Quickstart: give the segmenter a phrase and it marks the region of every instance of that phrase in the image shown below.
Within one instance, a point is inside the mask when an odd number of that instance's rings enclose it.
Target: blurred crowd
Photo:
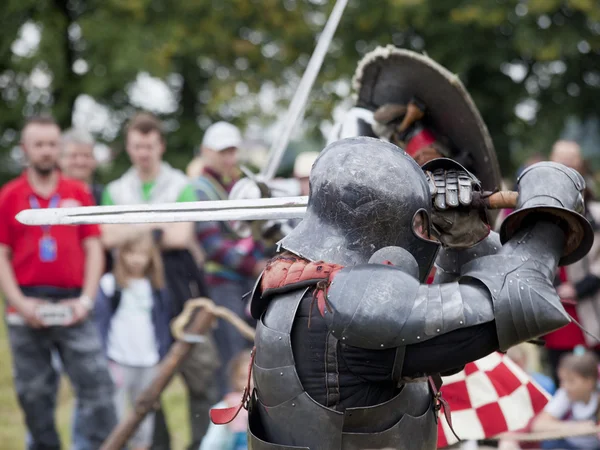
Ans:
[[[29,163],[21,175],[0,189],[0,289],[3,293],[16,392],[27,425],[27,448],[31,450],[61,449],[61,442],[54,423],[56,400],[60,377],[64,372],[73,384],[76,401],[72,420],[73,450],[97,449],[152,380],[174,341],[169,325],[190,298],[207,297],[254,325],[241,298],[250,291],[272,254],[272,248],[250,235],[244,238],[230,222],[53,226],[25,226],[15,219],[16,214],[25,209],[104,205],[124,205],[227,200],[233,187],[242,177],[238,159],[243,140],[240,130],[227,122],[217,122],[207,129],[185,173],[165,162],[166,142],[161,122],[151,114],[139,113],[126,124],[125,145],[132,166],[119,178],[104,186],[97,183],[93,136],[81,129],[62,130],[50,116],[31,117],[21,129],[21,146]],[[236,406],[246,385],[251,344],[230,323],[220,320],[204,342],[197,342],[178,370],[187,388],[191,434],[188,448],[195,450],[239,450],[247,448],[245,411],[227,426],[213,426],[209,419],[209,408]],[[598,422],[598,361],[600,345],[574,323],[544,337],[545,346],[538,349],[527,343],[509,350],[509,356],[553,397],[543,413],[532,422],[530,430],[573,429],[575,422],[586,424]],[[560,269],[556,277],[556,288],[568,312],[592,335],[600,335],[600,241],[595,241],[591,252],[578,263]],[[600,233],[600,204],[595,198],[591,176],[576,142],[558,141],[549,158],[573,168],[591,179],[584,199],[587,217]],[[170,434],[160,401],[130,439],[130,449],[171,449]],[[288,181],[286,195],[308,195],[308,177],[317,153],[302,153],[296,160],[293,179]],[[545,448],[600,448],[597,436],[544,442]],[[502,211],[496,220],[498,225],[509,211]],[[501,446],[519,447],[515,442],[500,442]]]
[[[94,138],[82,129],[62,130],[50,116],[31,117],[21,130],[21,146],[28,163],[22,175],[3,186],[0,192],[0,209],[4,218],[0,226],[0,285],[5,301],[15,387],[28,429],[28,449],[58,449],[62,446],[53,420],[60,375],[67,374],[74,388],[76,403],[73,419],[73,449],[97,449],[156,375],[157,367],[174,342],[169,325],[190,298],[209,297],[253,325],[242,300],[266,264],[268,248],[250,236],[243,238],[226,222],[212,222],[122,225],[26,226],[15,220],[16,213],[25,209],[107,205],[128,205],[227,199],[233,185],[241,176],[237,157],[242,141],[241,131],[229,123],[217,122],[206,131],[186,174],[162,160],[167,149],[161,122],[151,114],[141,113],[132,118],[125,129],[126,150],[132,165],[121,177],[104,186],[95,182]],[[239,373],[246,375],[251,345],[230,323],[220,321],[204,342],[194,344],[192,351],[178,369],[187,387],[191,432],[189,449],[245,448],[245,429],[238,421],[207,435],[210,408],[220,402],[239,402]],[[170,435],[161,404],[145,419],[129,443],[133,449],[170,449]],[[307,195],[308,175],[316,154],[303,154],[295,166],[291,195]],[[232,444],[215,445],[215,439]]]

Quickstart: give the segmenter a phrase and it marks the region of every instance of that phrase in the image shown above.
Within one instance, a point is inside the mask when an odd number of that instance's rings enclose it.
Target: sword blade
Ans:
[[[284,153],[288,146],[291,135],[303,112],[313,85],[320,70],[326,53],[329,47],[348,1],[349,0],[337,0],[335,5],[325,26],[297,89],[290,104],[283,126],[283,131],[274,142],[269,152],[269,158],[259,175],[262,180],[267,181],[274,178]]]
[[[68,208],[30,209],[21,211],[16,217],[19,222],[28,225],[68,225],[91,224],[125,224],[148,223],[187,222],[216,221],[264,220],[303,218],[308,201],[308,196],[259,199],[212,201],[154,204],[78,207]]]

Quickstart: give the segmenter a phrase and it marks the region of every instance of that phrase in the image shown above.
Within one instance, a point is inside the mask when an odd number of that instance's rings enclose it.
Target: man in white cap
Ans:
[[[294,166],[293,175],[298,181],[300,185],[300,195],[305,196],[309,195],[309,176],[313,165],[315,161],[319,155],[319,152],[302,152],[296,157]]]
[[[227,222],[199,222],[196,226],[197,236],[206,254],[205,273],[211,297],[216,303],[229,309],[242,317],[246,314],[245,305],[241,297],[252,289],[254,281],[265,267],[266,261],[261,245],[250,238],[240,239]],[[227,200],[232,187],[241,176],[237,165],[238,150],[242,143],[242,136],[238,127],[226,122],[218,122],[207,128],[200,147],[200,152],[203,164],[201,175],[194,180],[197,200]],[[229,323],[220,320],[214,335],[222,364],[217,375],[222,397],[227,393],[227,375],[226,371],[229,361],[237,354],[251,344]]]

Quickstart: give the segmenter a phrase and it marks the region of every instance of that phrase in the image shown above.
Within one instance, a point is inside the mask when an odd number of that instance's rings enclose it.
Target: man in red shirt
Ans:
[[[52,351],[58,351],[65,370],[74,385],[82,421],[82,431],[92,448],[98,448],[116,424],[116,416],[112,400],[113,386],[96,328],[89,317],[104,264],[99,227],[94,225],[39,227],[23,226],[14,217],[22,210],[32,208],[87,206],[94,204],[91,192],[82,182],[65,178],[57,168],[61,140],[60,127],[50,118],[40,117],[29,120],[22,130],[21,145],[30,165],[21,176],[5,185],[0,191],[0,287],[6,302],[8,334],[12,355],[15,387],[31,436],[30,449],[61,449],[60,442],[54,423],[54,411],[57,380],[58,375],[52,363]]]

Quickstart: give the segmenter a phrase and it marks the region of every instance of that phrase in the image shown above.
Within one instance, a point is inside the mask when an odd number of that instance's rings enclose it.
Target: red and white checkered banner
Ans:
[[[541,412],[551,397],[532,378],[505,355],[500,353],[493,353],[481,359],[466,365],[464,370],[457,374],[443,378],[442,395],[450,406],[453,427],[460,440],[480,440],[490,438],[503,432],[520,430],[526,427],[534,416]],[[457,442],[442,413],[440,411],[438,422],[438,448],[444,448]]]

